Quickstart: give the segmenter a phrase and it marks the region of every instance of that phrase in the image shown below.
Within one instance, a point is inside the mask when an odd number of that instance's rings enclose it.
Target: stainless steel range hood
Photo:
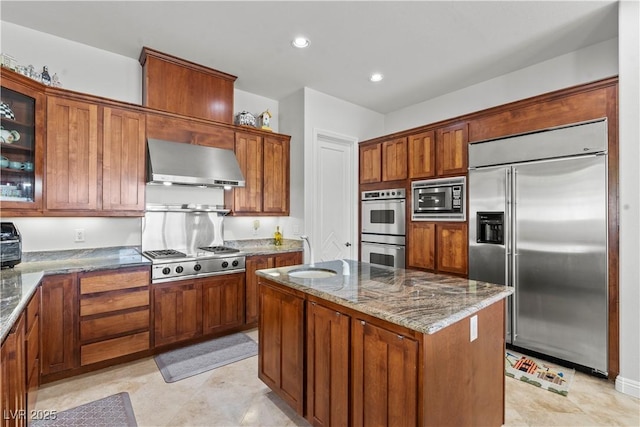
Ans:
[[[245,187],[245,181],[234,153],[230,150],[148,138],[147,143],[147,182],[154,184],[172,184],[213,187]]]

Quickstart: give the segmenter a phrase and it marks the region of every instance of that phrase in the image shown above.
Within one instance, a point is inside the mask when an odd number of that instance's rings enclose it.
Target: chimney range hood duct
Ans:
[[[213,187],[245,187],[245,181],[234,153],[230,150],[155,139],[147,139],[147,182],[154,184],[172,184]]]

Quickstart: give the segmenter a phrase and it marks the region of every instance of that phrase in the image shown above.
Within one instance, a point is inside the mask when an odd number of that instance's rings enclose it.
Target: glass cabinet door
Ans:
[[[42,154],[39,149],[41,136],[38,112],[42,107],[43,96],[37,92],[21,85],[15,85],[4,75],[6,70],[3,70],[3,80],[0,95],[1,100],[0,109],[0,151],[1,155],[0,164],[0,200],[3,211],[7,209],[38,209],[41,205],[41,182]]]

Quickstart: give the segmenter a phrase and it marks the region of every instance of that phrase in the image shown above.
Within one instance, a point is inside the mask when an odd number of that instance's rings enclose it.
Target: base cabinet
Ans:
[[[468,269],[467,246],[467,224],[460,222],[453,223],[410,222],[408,226],[408,237],[409,241],[408,260],[407,264],[409,268],[413,267],[447,273],[452,273],[466,275]]]
[[[21,314],[18,320],[3,342],[0,351],[0,395],[1,397],[0,406],[2,417],[2,426],[8,427],[13,426],[27,426],[26,375],[25,346],[25,315]]]
[[[259,350],[259,362],[258,377],[302,416],[304,412],[304,398],[303,394],[304,374],[304,299],[290,292],[270,286],[261,281],[260,287]]]
[[[203,309],[203,335],[218,333],[232,328],[241,326],[244,322],[244,291],[245,273],[239,273],[237,274],[227,275],[202,279]]]
[[[154,337],[155,347],[173,343],[197,337],[202,335],[202,287],[193,281],[182,281],[153,286],[154,308]]]

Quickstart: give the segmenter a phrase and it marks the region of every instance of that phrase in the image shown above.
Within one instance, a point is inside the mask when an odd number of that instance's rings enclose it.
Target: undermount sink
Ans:
[[[288,274],[290,277],[301,278],[315,279],[320,278],[326,278],[335,276],[338,272],[328,269],[322,268],[308,267],[300,268],[289,271]]]

